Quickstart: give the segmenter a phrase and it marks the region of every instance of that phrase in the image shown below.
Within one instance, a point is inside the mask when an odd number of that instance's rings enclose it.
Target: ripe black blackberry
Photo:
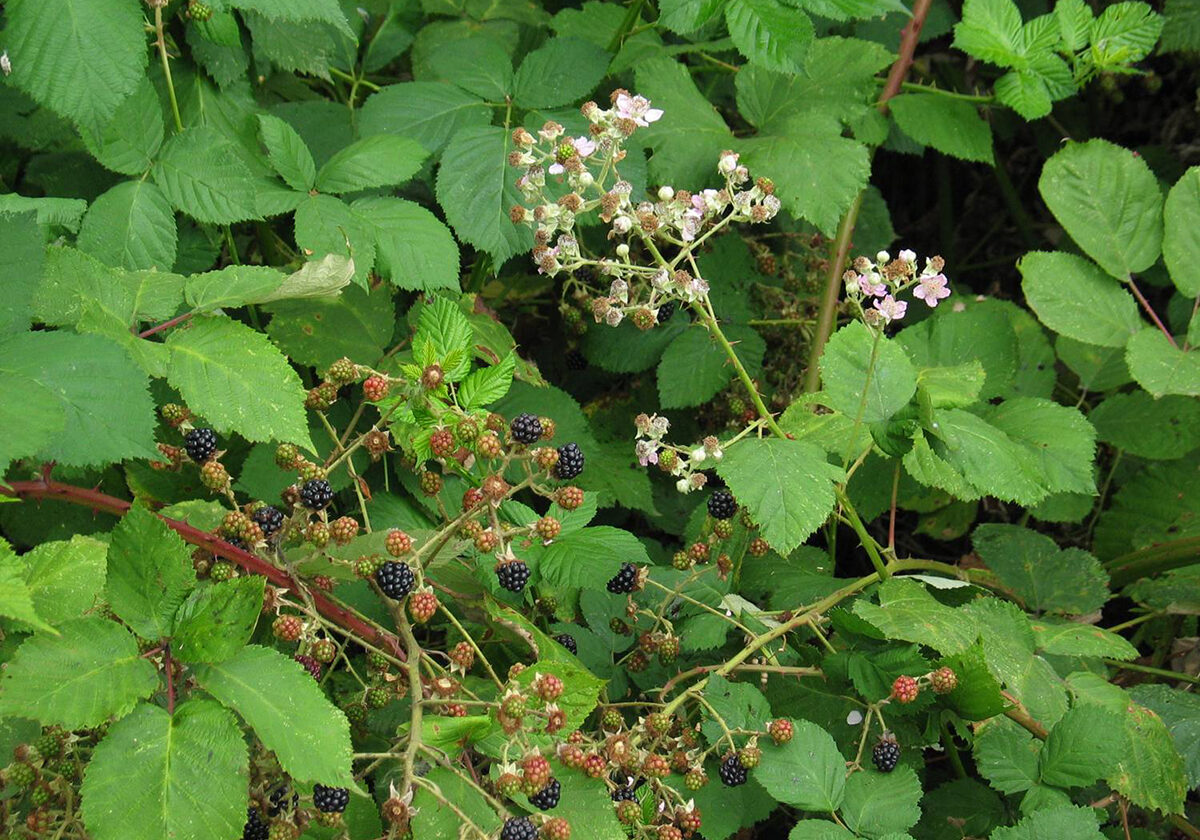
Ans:
[[[613,578],[608,581],[607,586],[608,591],[615,594],[625,594],[633,592],[636,587],[638,575],[637,567],[631,563],[626,563]]]
[[[324,509],[332,501],[333,493],[331,486],[326,479],[311,479],[303,484],[300,490],[300,501],[306,508],[316,511]]]
[[[557,478],[564,480],[570,480],[581,474],[584,468],[585,460],[584,454],[576,443],[570,442],[558,448],[559,459],[555,466],[554,473]]]
[[[610,796],[613,802],[630,801],[637,801],[637,795],[635,786],[624,786],[615,789]]]
[[[739,759],[738,755],[734,753],[726,757],[719,768],[719,776],[723,784],[730,787],[734,787],[746,783],[748,776],[748,772]]]
[[[710,496],[707,502],[707,508],[710,515],[716,520],[728,520],[733,518],[737,511],[737,504],[731,492],[725,489],[716,489]]]
[[[561,795],[561,787],[560,782],[553,777],[542,789],[529,797],[530,803],[540,810],[545,811],[555,808],[559,803]]]
[[[263,822],[257,809],[251,806],[247,810],[247,819],[244,826],[242,840],[268,840],[269,836],[269,826]]]
[[[539,419],[535,414],[523,413],[513,419],[510,425],[510,432],[514,440],[524,444],[534,444],[542,437],[543,429]]]
[[[284,514],[278,509],[269,505],[265,505],[253,511],[250,518],[261,527],[264,536],[269,537],[279,531],[284,521]]]
[[[519,593],[525,588],[530,576],[530,570],[524,561],[514,560],[497,565],[495,570],[497,575],[498,581],[502,588],[515,593]]]
[[[659,306],[656,317],[658,324],[667,323],[675,313],[676,305],[674,301],[667,301]]]
[[[387,561],[375,571],[375,580],[384,594],[395,600],[400,600],[410,593],[415,583],[414,573],[406,563],[393,561]]]
[[[898,764],[900,757],[900,746],[892,735],[885,735],[872,749],[872,761],[878,770],[885,773],[893,771]]]
[[[190,459],[198,463],[202,463],[208,461],[216,450],[218,442],[215,432],[210,428],[195,428],[186,433],[184,437],[186,451]]]
[[[538,836],[538,828],[526,817],[514,817],[506,820],[500,835],[501,840],[535,840]]]
[[[554,639],[561,645],[573,654],[578,654],[576,639],[571,635],[567,633],[563,633],[555,636]]]
[[[349,803],[349,793],[347,788],[329,787],[319,784],[315,784],[313,790],[313,805],[319,811],[325,813],[343,813]]]
[[[273,790],[268,796],[269,806],[267,810],[267,814],[270,819],[279,816],[283,811],[286,806],[286,796],[288,792],[288,788],[286,784]],[[292,791],[291,806],[293,810],[298,806],[299,800],[298,793]]]
[[[588,365],[587,360],[583,353],[576,349],[572,349],[566,353],[565,362],[568,370],[577,371],[587,370]]]

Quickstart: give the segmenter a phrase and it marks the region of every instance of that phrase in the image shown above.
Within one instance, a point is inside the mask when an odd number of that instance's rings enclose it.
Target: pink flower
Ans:
[[[591,155],[596,150],[596,142],[585,136],[581,136],[572,139],[571,142],[580,157],[585,158]]]
[[[657,444],[651,441],[638,441],[635,448],[639,463],[643,468],[649,464],[657,464],[659,459],[657,449]]]
[[[864,295],[874,296],[879,297],[885,295],[887,290],[884,284],[876,282],[872,282],[874,278],[871,276],[859,274],[858,279],[858,284],[860,289]]]
[[[632,120],[639,126],[645,127],[661,118],[663,114],[663,110],[651,108],[649,100],[639,95],[632,96],[622,93],[617,96],[615,105],[618,117]]]
[[[941,274],[923,276],[919,279],[918,284],[913,290],[914,297],[923,300],[930,308],[934,308],[938,305],[938,301],[949,296],[951,292],[947,287],[947,278]]]
[[[874,304],[874,309],[878,311],[882,317],[885,323],[902,319],[906,313],[907,307],[907,303],[902,301],[896,301],[892,295],[887,295],[880,300],[876,300]]]

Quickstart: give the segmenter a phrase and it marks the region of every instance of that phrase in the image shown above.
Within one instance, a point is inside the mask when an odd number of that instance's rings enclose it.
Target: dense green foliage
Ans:
[[[1196,145],[1200,3],[1005,0],[585,0],[8,0],[0,23],[0,837],[111,840],[466,838],[898,840],[1083,840],[1200,837],[1200,706],[1196,657],[1200,601],[1200,173]]]

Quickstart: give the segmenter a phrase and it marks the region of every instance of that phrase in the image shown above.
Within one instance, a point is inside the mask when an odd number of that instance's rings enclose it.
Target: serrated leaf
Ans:
[[[128,458],[153,458],[159,456],[154,441],[154,404],[149,395],[147,378],[119,346],[100,336],[41,331],[20,334],[0,343],[0,371],[32,380],[52,394],[62,411],[64,431],[37,454],[44,459],[72,467],[116,463]]]
[[[22,213],[30,211],[36,212],[38,225],[49,226],[60,225],[73,232],[77,231],[82,217],[86,209],[87,203],[80,199],[54,198],[32,198],[11,193],[0,195],[0,213]]]
[[[37,102],[89,129],[99,129],[116,111],[124,97],[133,91],[142,77],[147,58],[141,11],[136,0],[11,0],[6,4],[7,20],[6,38],[11,61],[10,83],[29,94]]]
[[[82,127],[79,135],[84,144],[101,165],[113,171],[127,175],[140,175],[149,170],[164,138],[164,125],[162,107],[149,80],[144,78],[128,97],[120,102],[110,120],[104,122],[97,132]]]
[[[316,168],[311,152],[300,136],[292,126],[278,117],[261,113],[258,117],[261,137],[267,150],[267,156],[275,170],[289,186],[296,190],[307,191],[313,188],[316,178]]]
[[[1020,397],[986,407],[981,412],[985,420],[1023,450],[1042,488],[1050,493],[1069,492],[1090,494],[1094,492],[1093,464],[1095,456],[1095,430],[1087,419],[1075,408],[1064,406],[1047,399]]]
[[[1105,836],[1099,830],[1095,811],[1084,807],[1068,806],[1059,806],[1037,810],[1022,819],[1014,826],[995,829],[990,836],[991,840],[1104,840]]]
[[[577,588],[600,587],[616,574],[624,563],[648,565],[650,561],[645,549],[634,536],[625,531],[608,526],[588,527],[553,542],[541,554],[539,570],[543,578],[552,585]]]
[[[1132,687],[1129,692],[1137,703],[1153,711],[1163,722],[1170,732],[1177,750],[1184,760],[1189,785],[1195,788],[1200,782],[1200,699],[1197,695],[1160,684],[1146,684]]]
[[[270,342],[265,335],[226,317],[193,319],[188,328],[174,331],[166,341],[172,355],[167,378],[180,392],[191,408],[211,422],[219,432],[234,431],[253,441],[277,440],[294,442],[312,449],[304,410],[305,394],[298,377],[285,358]]]
[[[783,439],[747,439],[729,448],[717,469],[741,505],[747,509],[767,540],[778,553],[787,554],[804,541],[823,523],[832,511],[835,499],[832,482],[840,480],[842,471],[827,462],[822,451],[812,444]]]
[[[1028,609],[1083,615],[1099,609],[1108,599],[1108,576],[1094,556],[1076,547],[1060,550],[1052,538],[1018,526],[1002,524],[983,524],[976,529],[972,539],[976,551],[1001,582],[1023,600]]]
[[[263,301],[282,285],[286,276],[277,269],[265,266],[254,266],[231,264],[221,269],[193,275],[185,281],[184,292],[187,303],[199,313],[211,312],[221,308],[233,308]]]
[[[954,46],[975,57],[1002,66],[1012,66],[1024,51],[1021,14],[1013,0],[966,0],[963,7],[962,21],[955,26]]]
[[[724,350],[703,328],[697,326],[681,331],[663,351],[657,370],[658,387],[661,405],[665,408],[689,407],[703,404],[723,390],[736,375]],[[766,349],[765,341],[754,329],[745,326],[732,324],[723,328],[743,364],[752,377],[759,374]],[[597,330],[606,328],[601,324]]]
[[[431,153],[439,153],[463,128],[489,126],[492,109],[477,97],[451,84],[439,82],[416,81],[386,86],[367,99],[360,111],[358,126],[363,136],[385,133],[408,137],[418,141]]]
[[[1175,345],[1157,328],[1147,326],[1131,338],[1126,348],[1126,361],[1130,371],[1136,381],[1151,394],[1155,396],[1173,395],[1200,396],[1200,353],[1193,349],[1184,350]]]
[[[1153,264],[1159,256],[1162,237],[1162,196],[1156,179],[1144,160],[1133,152],[1102,140],[1093,140],[1085,143],[1070,143],[1047,161],[1038,183],[1039,191],[1051,211],[1076,243],[1111,275],[1123,280]]]
[[[65,410],[58,397],[47,388],[27,376],[0,370],[0,471],[6,471],[9,464],[16,459],[32,456],[50,444],[62,432],[65,422]]]
[[[438,767],[433,767],[426,776],[430,783],[436,784],[443,797],[437,797],[424,787],[417,787],[412,804],[415,813],[412,819],[412,827],[415,840],[435,840],[454,837],[463,826],[462,813],[489,836],[501,829],[502,821],[496,812],[476,788],[456,772]],[[452,809],[448,803],[454,803]]]
[[[47,725],[58,724],[68,729],[79,729],[97,726],[112,716],[122,716],[132,709],[137,700],[148,696],[160,685],[154,666],[141,657],[135,637],[115,622],[95,617],[66,621],[58,627],[60,636],[34,635],[23,643],[0,676],[0,713],[35,719]]]
[[[724,5],[724,0],[663,0],[660,4],[660,23],[667,28],[682,35],[686,35],[696,31],[718,15]]]
[[[494,101],[502,101],[513,92],[513,75],[512,59],[499,40],[486,34],[461,39],[436,49],[429,57],[429,64],[440,79],[454,84],[480,97]]]
[[[794,825],[788,835],[788,840],[854,840],[855,835],[840,825],[829,821],[817,819],[803,819]]]
[[[1156,399],[1142,390],[1111,395],[1092,410],[1088,418],[1094,425],[1101,440],[1138,457],[1168,460],[1181,457],[1200,445],[1200,404],[1195,400],[1179,396],[1170,396]]]
[[[375,234],[370,222],[361,216],[342,200],[329,195],[313,194],[304,197],[296,209],[294,223],[296,241],[305,254],[314,258],[333,255],[352,258],[355,269],[352,280],[364,290],[370,286],[370,271],[375,262]]]
[[[343,713],[331,704],[312,677],[298,664],[273,649],[250,645],[222,663],[196,666],[196,680],[220,701],[235,710],[251,726],[267,748],[274,751],[285,771],[298,780],[319,782],[330,785],[355,785],[352,773],[349,725]]]
[[[889,419],[908,403],[915,392],[917,384],[916,370],[902,346],[856,321],[841,328],[831,337],[820,359],[823,391],[829,401],[828,405],[859,422],[867,424],[883,422]]]
[[[30,590],[23,578],[25,570],[7,543],[0,542],[0,615],[17,621],[24,625],[55,635],[58,631],[40,617],[35,608]]]
[[[997,790],[1006,794],[1013,794],[1028,790],[1036,784],[1039,777],[1038,765],[1041,746],[1029,733],[1007,719],[997,718],[977,735],[974,746],[975,760],[980,773]]]
[[[977,415],[962,409],[941,409],[932,411],[932,421],[926,427],[927,433],[937,434],[932,449],[979,493],[1024,504],[1034,504],[1049,495],[1049,490],[1042,482],[1042,476],[1032,453],[1002,430]]]
[[[890,637],[927,645],[944,654],[954,654],[964,651],[973,644],[978,636],[978,631],[970,620],[960,611],[943,605],[930,595],[923,584],[914,581],[892,578],[882,583],[879,588],[879,606],[861,599],[854,603],[854,612]]]
[[[459,250],[449,229],[429,210],[411,201],[388,197],[370,197],[357,200],[350,206],[374,231],[378,272],[399,288],[417,291],[431,291],[438,289],[459,290]]]
[[[19,213],[0,212],[0,275],[8,278],[5,284],[6,293],[0,303],[0,335],[23,331],[30,325],[33,299],[41,277],[45,258],[45,250],[36,211],[30,209]],[[0,471],[5,463],[4,457],[0,456]],[[0,440],[5,436],[5,431],[0,431]]]
[[[1028,304],[1047,327],[1067,337],[1081,342],[1109,347],[1123,347],[1142,326],[1135,299],[1118,284],[1114,283],[1090,262],[1074,255],[1058,252],[1033,252],[1025,255],[1017,264],[1023,278],[1022,285]]]
[[[316,187],[319,191],[339,194],[377,187],[401,184],[416,174],[428,154],[416,140],[387,134],[379,134],[364,138],[342,149],[326,162],[317,174]]]
[[[1047,653],[1068,656],[1095,656],[1126,660],[1132,660],[1138,656],[1137,649],[1121,636],[1096,626],[1043,619],[1031,621],[1038,649]]]
[[[525,56],[516,72],[513,84],[513,97],[515,102],[527,108],[554,108],[571,104],[591,93],[607,71],[610,55],[604,50],[585,40],[571,37],[555,37],[546,41],[541,47]]]
[[[90,836],[98,840],[199,840],[236,836],[246,821],[248,750],[233,715],[210,699],[192,699],[180,705],[173,715],[158,706],[142,703],[132,714],[113,725],[96,747],[81,786],[81,811]]]
[[[1163,257],[1173,282],[1180,293],[1187,297],[1200,296],[1200,166],[1188,169],[1168,193],[1164,206]]]
[[[214,584],[197,590],[180,606],[175,616],[175,625],[171,644],[172,650],[182,662],[218,662],[233,656],[249,641],[262,608],[265,579],[257,574]]]
[[[946,154],[965,160],[986,163],[993,162],[992,133],[989,123],[982,119],[974,106],[969,103],[934,94],[903,94],[888,100],[888,107],[900,128],[912,139]]]
[[[763,721],[769,718],[771,712],[769,703],[760,690],[750,683],[731,682],[718,674],[712,676],[705,685],[703,695],[705,700],[730,729],[757,729],[763,725]],[[701,723],[702,730],[709,742],[715,744],[720,741],[724,731],[710,712]]]
[[[523,201],[515,183],[518,175],[507,163],[510,144],[509,134],[499,126],[467,127],[458,131],[443,153],[436,186],[437,198],[459,238],[490,254],[498,267],[510,257],[532,247],[532,232],[526,227],[515,226],[508,215],[511,207]]]
[[[842,803],[846,784],[845,773],[845,760],[828,732],[816,724],[808,721],[792,720],[794,733],[791,741],[778,747],[764,750],[760,764],[754,774],[755,780],[779,801],[805,810],[827,812],[835,811]]]
[[[215,129],[198,125],[176,135],[164,144],[153,170],[155,181],[175,208],[201,222],[224,224],[260,218],[255,195],[255,182],[233,143]]]
[[[340,357],[376,361],[383,355],[385,345],[391,340],[396,320],[390,287],[383,286],[369,293],[357,286],[350,286],[338,297],[276,302],[271,307],[273,317],[267,329],[271,339],[295,361],[324,369]]]
[[[191,559],[191,551],[181,538],[160,519],[143,506],[137,504],[123,518],[113,531],[108,553],[107,597],[113,612],[142,637],[149,640],[157,640],[170,636],[176,611],[194,586],[196,578]]]
[[[1043,783],[1063,788],[1084,787],[1107,775],[1123,747],[1121,735],[1122,722],[1119,716],[1099,706],[1085,704],[1074,707],[1051,728],[1039,756],[1039,775]]]
[[[76,535],[68,541],[57,541],[42,543],[21,557],[25,567],[24,580],[39,616],[51,624],[77,618],[93,607],[97,596],[101,593],[105,586],[107,548],[103,542],[91,537]]]
[[[298,22],[315,21],[331,25],[352,40],[356,39],[343,11],[336,0],[229,0],[229,5],[234,8],[256,12],[271,21],[280,20]]]
[[[432,348],[434,357],[441,366],[447,382],[456,382],[462,379],[470,369],[473,356],[471,352],[474,334],[469,321],[456,303],[447,298],[437,297],[421,309],[418,319],[418,326],[413,343],[416,348],[427,342]]]
[[[1102,69],[1108,66],[1125,66],[1144,59],[1154,48],[1163,29],[1164,19],[1147,4],[1142,2],[1119,2],[1106,7],[1094,23],[1091,31],[1092,52],[1091,59]]]
[[[96,198],[84,216],[77,242],[79,248],[111,266],[133,270],[146,269],[170,270],[176,259],[177,231],[174,212],[165,195],[153,182],[143,181],[123,181]]]
[[[497,364],[473,371],[467,375],[459,385],[456,393],[460,404],[467,409],[480,408],[501,399],[508,391],[511,385],[515,368],[515,354],[511,351]]]
[[[253,301],[257,303],[266,303],[283,300],[316,299],[336,297],[349,285],[355,273],[356,267],[353,260],[336,254],[328,254],[322,258],[308,261],[296,271],[286,276],[276,288]]]
[[[635,69],[637,91],[651,100],[652,106],[664,110],[662,118],[639,131],[653,152],[649,162],[649,170],[656,183],[687,184],[705,183],[710,179],[721,151],[733,146],[734,138],[727,124],[708,99],[700,92],[686,67],[672,59],[656,57],[639,63]]]
[[[1165,814],[1182,814],[1188,786],[1183,760],[1177,750],[1167,727],[1154,711],[1133,702],[1126,706],[1124,727],[1125,747],[1116,754],[1116,769],[1105,778],[1115,790],[1126,796],[1135,804],[1149,810],[1157,810]]]
[[[917,823],[921,815],[919,804],[922,794],[921,783],[912,767],[902,766],[887,774],[869,770],[853,773],[847,781],[841,814],[848,827],[859,835],[868,838],[879,838],[887,834],[904,832]]]
[[[777,72],[798,72],[802,70],[806,54],[814,34],[811,20],[796,8],[785,6],[775,0],[730,0],[725,5],[725,17],[730,36],[739,51],[752,63]]]

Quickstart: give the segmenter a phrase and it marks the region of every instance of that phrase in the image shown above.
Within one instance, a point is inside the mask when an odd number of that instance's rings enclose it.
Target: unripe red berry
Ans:
[[[710,553],[710,548],[708,544],[703,542],[695,542],[688,549],[689,556],[696,562],[701,563],[708,560]]]
[[[319,590],[326,592],[331,592],[333,589],[335,584],[333,579],[326,575],[314,575],[311,580],[312,585]]]
[[[760,537],[755,537],[750,543],[747,550],[753,557],[763,557],[769,550],[769,545],[766,540]]]
[[[307,526],[305,530],[305,540],[309,543],[318,548],[324,548],[330,542],[330,531],[329,527],[326,523],[318,521],[314,521]]]
[[[659,826],[656,840],[682,840],[682,831],[673,825],[668,824]]]
[[[443,484],[442,478],[440,474],[427,471],[421,473],[419,482],[421,491],[428,496],[435,496],[441,491]]]
[[[768,732],[775,744],[780,745],[784,744],[790,741],[794,734],[794,729],[790,720],[780,718],[772,721],[768,726]]]
[[[337,646],[331,639],[320,639],[312,644],[311,653],[313,658],[322,663],[330,663],[336,658],[337,652]]]
[[[520,777],[512,773],[504,773],[497,779],[496,783],[497,791],[503,796],[507,798],[511,798],[521,791],[522,785],[522,781]]]
[[[919,691],[919,685],[916,679],[910,676],[902,675],[894,681],[892,688],[891,696],[900,703],[904,704],[912,702],[918,697]]]
[[[394,557],[400,557],[407,553],[412,548],[413,540],[403,530],[393,529],[388,532],[385,543],[386,549],[389,554]]]
[[[408,602],[409,612],[414,622],[421,624],[426,622],[436,614],[439,604],[436,594],[428,588],[418,590],[411,595]]]
[[[565,818],[559,817],[554,817],[547,821],[541,828],[541,836],[547,840],[570,840],[571,834],[571,829],[570,825]]]
[[[586,759],[586,755],[580,746],[573,744],[565,744],[560,746],[558,753],[560,761],[566,766],[572,769],[579,769],[583,767]]]
[[[274,621],[272,627],[274,635],[282,641],[293,642],[297,641],[303,633],[304,629],[304,623],[298,616],[292,615],[280,615]]]
[[[667,760],[663,756],[653,753],[646,756],[642,764],[642,772],[647,776],[654,778],[663,778],[670,774],[670,766]]]
[[[216,492],[224,490],[229,484],[229,476],[224,466],[218,461],[214,459],[205,462],[200,470],[200,478],[201,484],[211,491]]]
[[[958,679],[956,674],[950,667],[943,667],[934,671],[930,676],[931,685],[936,694],[946,694],[954,691],[958,685]]]
[[[595,753],[591,753],[586,756],[583,767],[585,774],[592,778],[599,778],[606,772],[607,763],[603,757]]]
[[[490,528],[479,533],[474,537],[474,543],[477,550],[483,553],[489,553],[494,550],[499,544],[499,536]]]
[[[342,516],[330,523],[330,536],[334,543],[338,545],[346,545],[357,536],[359,529],[359,523],[351,517],[347,516]]]
[[[450,455],[453,451],[456,444],[453,433],[448,428],[442,428],[435,431],[430,438],[430,446],[431,450],[435,456],[442,457]]]
[[[469,671],[474,663],[475,655],[474,650],[468,642],[463,641],[456,644],[454,648],[448,654],[452,662],[459,666],[464,671]]]
[[[562,695],[564,688],[562,680],[557,676],[552,674],[542,673],[537,676],[532,685],[535,692],[543,701],[551,702],[557,699]]]
[[[386,398],[390,389],[390,384],[388,380],[380,376],[369,376],[363,383],[363,390],[364,396],[368,401],[377,402]]]
[[[473,487],[467,489],[464,493],[462,499],[462,511],[468,511],[484,502],[484,496],[482,490]]]
[[[539,791],[549,782],[551,775],[551,768],[549,762],[539,754],[533,754],[523,759],[520,766],[523,774],[523,786],[525,790]]]
[[[584,491],[578,487],[572,486],[559,488],[556,495],[556,500],[559,506],[565,510],[572,511],[578,508],[583,504],[584,498]]]
[[[502,444],[499,437],[493,432],[487,432],[478,438],[476,445],[476,450],[481,457],[488,458],[495,458],[502,452]]]

